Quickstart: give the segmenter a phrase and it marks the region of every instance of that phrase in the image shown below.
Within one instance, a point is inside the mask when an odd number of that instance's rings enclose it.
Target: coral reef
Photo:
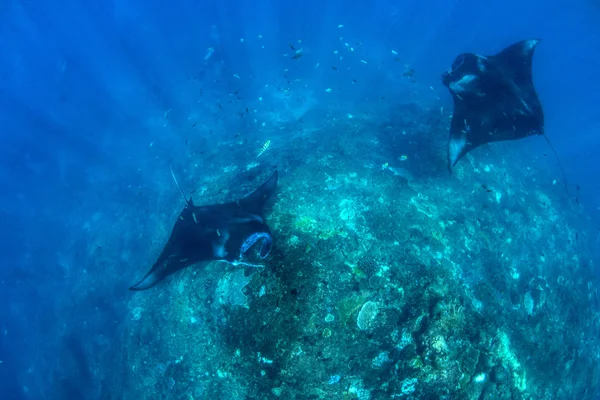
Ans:
[[[150,293],[137,294],[130,302],[131,327],[125,335],[124,362],[131,367],[118,383],[130,388],[124,399],[153,398],[194,399],[418,399],[518,399],[594,398],[586,384],[600,380],[598,283],[586,241],[592,238],[578,221],[585,220],[583,209],[572,204],[552,181],[550,172],[510,165],[510,145],[500,144],[475,150],[459,163],[451,177],[446,173],[444,144],[448,121],[435,112],[411,104],[399,109],[396,121],[331,118],[321,131],[305,131],[261,156],[262,169],[277,165],[282,172],[277,199],[265,215],[272,227],[275,246],[265,268],[248,276],[216,262],[183,272]],[[204,201],[217,195],[216,177],[206,176]],[[250,149],[234,148],[238,160],[254,160],[256,145]],[[236,174],[219,177],[222,187],[235,187]],[[400,175],[381,168],[392,163]]]

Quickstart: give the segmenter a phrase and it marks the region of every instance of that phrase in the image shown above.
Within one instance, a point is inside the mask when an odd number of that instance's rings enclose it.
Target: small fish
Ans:
[[[352,82],[355,83],[357,82],[356,79],[352,79]]]
[[[290,49],[294,51],[296,50],[294,46],[291,44],[289,44]]]
[[[209,47],[205,56],[204,59],[206,61],[211,58],[214,53],[214,49],[211,47]]]
[[[261,156],[269,147],[271,142],[270,140],[267,140],[263,146],[259,151],[257,157],[257,158]]]
[[[485,184],[483,184],[480,186],[488,192],[488,193],[493,191],[493,190],[488,188]]]
[[[222,112],[223,109],[221,105],[219,104],[218,103],[218,107]]]
[[[247,107],[246,106],[246,110],[245,108],[246,113],[249,113],[249,111]]]
[[[360,60],[361,63],[366,64],[367,64],[367,61],[363,60]]]
[[[336,71],[339,69],[336,67],[332,67],[332,70]]]

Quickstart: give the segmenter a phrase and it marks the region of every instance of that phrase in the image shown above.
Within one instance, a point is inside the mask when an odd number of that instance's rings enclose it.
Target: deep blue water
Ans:
[[[0,200],[0,392],[12,399],[54,398],[50,389],[59,380],[74,380],[66,391],[76,398],[93,381],[81,342],[116,343],[124,312],[127,288],[145,260],[149,244],[139,240],[141,234],[152,236],[146,210],[171,204],[173,190],[168,164],[192,174],[210,167],[201,154],[214,143],[251,131],[262,144],[259,123],[277,124],[265,113],[253,121],[244,108],[276,111],[283,120],[294,120],[313,107],[331,107],[349,114],[388,112],[392,104],[414,100],[425,106],[451,108],[451,99],[439,78],[457,54],[467,51],[491,54],[518,40],[532,37],[542,39],[534,57],[534,80],[546,114],[546,132],[562,161],[570,188],[594,220],[600,223],[600,138],[599,96],[600,84],[600,5],[592,0],[506,1],[378,1],[353,3],[345,1],[136,1],[4,1],[0,6],[0,174],[2,193]],[[513,143],[526,161],[549,151],[544,139],[536,137]],[[291,107],[273,92],[295,80],[298,103]],[[67,351],[75,376],[64,378],[57,361]],[[414,69],[416,84],[409,84],[402,74],[408,66]],[[292,61],[294,51],[301,51],[302,57]],[[561,181],[560,169],[551,172]]]

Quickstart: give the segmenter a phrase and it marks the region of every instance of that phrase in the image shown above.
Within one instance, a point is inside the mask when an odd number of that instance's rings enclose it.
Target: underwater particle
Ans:
[[[342,28],[345,26],[343,24],[339,24],[338,27],[338,28]]]
[[[473,381],[476,383],[481,383],[485,382],[486,378],[486,374],[485,373],[481,373],[477,375],[473,378]]]
[[[282,392],[283,392],[283,388],[279,387],[275,387],[277,388],[274,388],[270,391],[272,392],[274,396],[278,397],[281,396]]]
[[[383,170],[387,169],[389,166],[389,162],[388,164],[387,162],[383,164],[381,168]]]
[[[391,53],[394,55],[398,55],[398,52],[394,50],[391,50]]]
[[[408,156],[406,155],[401,155],[400,158],[401,161],[406,161],[408,158]]]
[[[367,64],[367,61],[363,60],[360,60],[361,63],[366,64]],[[353,49],[350,50],[353,51]]]
[[[322,336],[325,338],[327,338],[331,337],[332,333],[332,331],[328,328],[324,328],[322,332]]]
[[[241,79],[239,75],[235,74],[233,74],[233,78],[234,77],[238,79]]]
[[[331,93],[332,91],[332,89],[330,88],[328,88],[324,90],[328,93]]]
[[[331,375],[329,379],[328,384],[331,385],[339,382],[341,378],[340,375]]]
[[[367,330],[373,327],[375,321],[379,312],[379,307],[377,303],[372,301],[367,301],[362,307],[357,317],[357,325],[360,330]]]
[[[333,314],[329,313],[328,313],[325,318],[325,322],[330,323],[334,321],[335,320],[335,316]]]
[[[258,99],[261,103],[263,101],[263,97],[258,97]]]
[[[244,38],[240,38],[240,43],[244,43]]]
[[[350,120],[351,119],[354,117],[352,114],[348,113],[347,116]]]

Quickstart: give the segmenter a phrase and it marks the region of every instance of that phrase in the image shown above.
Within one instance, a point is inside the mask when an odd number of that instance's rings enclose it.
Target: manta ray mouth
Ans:
[[[256,243],[259,241],[262,241],[261,246],[259,252],[260,258],[265,259],[269,255],[272,247],[272,239],[271,235],[267,232],[256,232],[246,238],[243,242],[240,248],[240,260],[246,252]]]
[[[478,79],[476,75],[468,74],[463,76],[459,79],[455,81],[449,83],[449,90],[454,93],[459,94],[472,90],[476,87],[476,83]]]

